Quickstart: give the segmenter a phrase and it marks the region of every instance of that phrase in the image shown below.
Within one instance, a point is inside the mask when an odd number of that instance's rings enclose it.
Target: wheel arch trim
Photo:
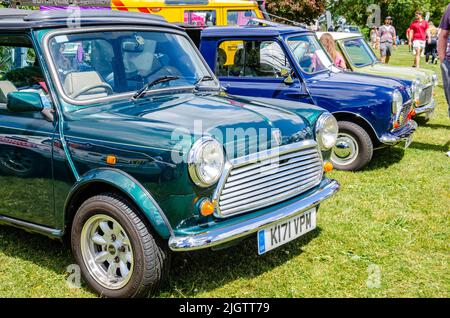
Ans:
[[[130,199],[143,214],[153,228],[163,239],[167,239],[173,234],[173,230],[166,216],[153,197],[148,190],[133,177],[125,172],[118,169],[108,168],[99,168],[90,171],[81,176],[79,181],[77,181],[70,191],[70,193],[65,202],[64,213],[65,223],[70,222],[69,217],[72,203],[84,190],[88,186],[97,183],[103,183],[116,189]]]
[[[349,111],[337,111],[332,113],[336,118],[336,115],[340,117],[341,116],[346,116],[355,117],[361,120],[371,128],[371,132],[369,132],[369,136],[372,135],[378,140],[376,141],[380,141],[380,137],[378,134],[378,133],[371,123],[365,118],[359,114]],[[351,118],[350,118],[346,121],[351,121]],[[339,121],[337,118],[336,119]]]

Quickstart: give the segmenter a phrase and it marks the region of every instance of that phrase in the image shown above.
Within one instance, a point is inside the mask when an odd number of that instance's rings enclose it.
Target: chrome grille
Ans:
[[[429,85],[428,87],[423,88],[419,98],[419,106],[423,106],[430,103],[432,98],[433,90],[433,85]]]
[[[309,140],[280,147],[276,150],[260,152],[255,154],[230,161],[226,168],[217,188],[215,196],[217,203],[216,217],[224,217],[242,213],[266,207],[300,194],[319,184],[322,178],[323,172],[321,153],[315,141]]]
[[[408,115],[411,110],[412,104],[411,102],[404,105],[403,106],[400,114],[398,118],[399,123],[399,127],[402,127],[406,125],[408,121]]]

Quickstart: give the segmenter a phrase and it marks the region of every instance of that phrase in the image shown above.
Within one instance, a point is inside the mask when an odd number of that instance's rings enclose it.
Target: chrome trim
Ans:
[[[21,220],[9,217],[2,215],[0,215],[0,224],[5,224],[17,227],[32,232],[40,233],[48,236],[53,238],[58,237],[58,238],[63,236],[63,231],[58,229],[48,227]]]
[[[217,182],[220,178],[223,173],[224,166],[217,178],[210,183],[205,182],[199,175],[196,162],[198,161],[201,152],[206,144],[210,142],[216,143],[222,150],[223,160],[225,164],[225,153],[223,149],[223,145],[221,144],[215,139],[211,137],[206,136],[198,139],[193,145],[190,150],[188,154],[187,162],[188,166],[188,171],[192,181],[199,187],[209,187]]]
[[[338,135],[338,131],[339,131],[337,120],[335,118],[332,114],[328,112],[323,112],[319,117],[316,123],[315,128],[316,139],[322,151],[323,150],[328,150],[332,148],[333,148],[336,143]],[[332,121],[333,120],[336,127],[336,131],[335,142],[331,147],[326,147],[323,143],[323,128],[327,120],[331,119]]]
[[[224,218],[243,213],[259,208],[263,208],[273,202],[273,203],[280,202],[301,193],[300,191],[306,191],[319,183],[323,176],[322,162],[323,163],[322,153],[314,140],[305,140],[300,142],[294,143],[271,149],[262,151],[245,156],[233,159],[226,162],[212,199],[216,204],[215,217],[220,218]],[[239,171],[245,174],[245,170],[239,170],[240,167],[254,163],[250,170],[256,169],[260,166],[256,163],[260,161],[268,162],[272,159],[294,152],[298,152],[308,148],[314,149],[316,151],[305,154],[306,164],[302,164],[300,170],[295,171],[295,162],[277,166],[280,170],[284,168],[287,172],[307,172],[311,173],[310,169],[320,169],[320,174],[317,179],[311,180],[304,180],[309,182],[305,182],[299,190],[297,183],[295,190],[291,184],[286,184],[287,188],[279,189],[284,191],[279,192],[275,202],[273,197],[267,198],[262,198],[256,202],[251,202],[252,195],[260,192],[268,189],[263,189],[254,193],[245,191],[250,187],[256,187],[260,181],[255,174],[250,172],[245,177],[247,181],[243,184],[247,187],[234,189],[240,192],[232,197],[227,196],[226,185],[232,182],[233,174]],[[226,195],[224,201],[233,199],[240,197],[247,202],[244,210],[235,206],[229,207],[232,212],[224,214],[221,211],[220,203],[223,199],[222,194]],[[311,162],[310,155],[314,155],[315,162]],[[229,205],[237,202],[233,201]],[[262,179],[265,176],[261,175]]]
[[[173,33],[185,37],[191,44],[198,53],[198,49],[194,46],[192,41],[185,33],[180,30],[172,29],[161,27],[154,27],[150,28],[141,26],[140,27],[132,26],[127,27],[123,26],[119,27],[83,27],[75,29],[72,28],[60,29],[45,34],[42,40],[43,44],[44,58],[49,69],[53,81],[61,98],[66,102],[78,106],[86,106],[95,103],[99,103],[128,98],[131,98],[135,92],[115,94],[110,96],[93,99],[80,100],[76,100],[66,95],[61,83],[49,49],[49,41],[52,37],[65,34],[113,31],[136,31],[136,30],[149,32],[156,31],[163,31],[169,33]],[[188,86],[183,86],[168,88],[155,89],[148,92],[146,94],[152,93],[153,94],[168,91],[187,90],[191,90],[195,88],[193,84]],[[216,85],[219,82],[214,73],[210,69],[201,55],[199,55],[200,60],[202,61],[206,70],[213,79],[214,77]],[[219,83],[216,88],[220,88]]]
[[[425,113],[429,113],[434,112],[436,104],[436,102],[434,98],[432,98],[431,102],[425,105],[415,108],[415,111],[417,115]]]
[[[323,201],[330,197],[338,191],[340,186],[338,182],[327,178],[322,185],[314,192],[302,199],[283,207],[259,216],[219,228],[205,231],[201,233],[183,236],[172,236],[169,240],[169,246],[172,251],[189,251],[213,247],[219,245],[241,238],[245,237],[270,226],[300,214],[305,211],[319,205]]]
[[[408,139],[408,138],[417,128],[417,124],[414,120],[410,120],[407,124],[395,132],[393,133],[387,133],[382,135],[380,139],[381,142],[387,145],[394,145],[399,143]],[[409,128],[406,130],[405,132],[405,128]],[[395,133],[400,133],[398,134]]]

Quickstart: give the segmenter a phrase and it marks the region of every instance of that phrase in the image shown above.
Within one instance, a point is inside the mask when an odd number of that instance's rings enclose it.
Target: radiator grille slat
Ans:
[[[302,193],[319,184],[323,175],[323,165],[319,148],[314,141],[304,141],[297,144],[280,147],[278,156],[273,150],[259,153],[250,160],[246,161],[241,160],[230,167],[227,174],[219,185],[217,199],[217,211],[219,216],[225,217],[267,207]]]

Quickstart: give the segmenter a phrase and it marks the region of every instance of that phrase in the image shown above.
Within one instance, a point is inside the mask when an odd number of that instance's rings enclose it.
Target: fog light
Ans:
[[[333,164],[330,162],[325,162],[323,168],[323,169],[327,174],[327,172],[331,172],[333,169]]]
[[[215,203],[210,201],[209,199],[205,199],[201,201],[199,205],[200,214],[203,216],[208,216],[213,214],[215,209]]]

